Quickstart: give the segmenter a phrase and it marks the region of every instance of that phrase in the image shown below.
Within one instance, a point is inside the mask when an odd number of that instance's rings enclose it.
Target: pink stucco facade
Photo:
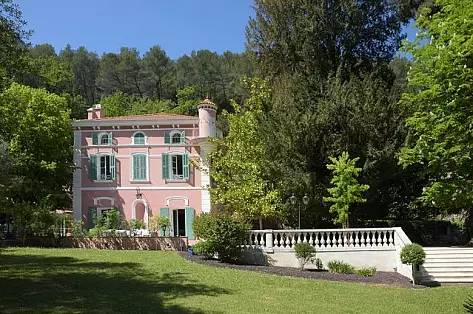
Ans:
[[[211,148],[207,139],[216,135],[215,123],[216,107],[210,101],[206,100],[199,105],[199,117],[192,117],[168,114],[161,114],[106,118],[100,105],[90,109],[88,119],[73,121],[74,135],[74,161],[76,167],[73,184],[73,214],[75,219],[82,219],[88,228],[93,227],[92,215],[101,215],[103,211],[113,208],[120,210],[122,220],[138,219],[147,223],[149,218],[155,215],[167,215],[171,220],[171,235],[187,235],[191,241],[194,237],[191,225],[194,217],[202,213],[210,211],[210,197],[207,187],[210,182],[206,160],[206,155]]]

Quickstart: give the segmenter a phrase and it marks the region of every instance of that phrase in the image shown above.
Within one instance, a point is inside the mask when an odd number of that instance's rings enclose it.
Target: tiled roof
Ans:
[[[131,121],[136,120],[168,120],[183,119],[187,119],[191,120],[194,119],[198,119],[198,117],[193,116],[189,116],[177,114],[167,113],[156,113],[152,114],[138,115],[125,116],[109,117],[105,117],[102,119],[86,120],[88,119],[80,120],[78,121],[111,121],[116,120],[114,121],[127,120]]]

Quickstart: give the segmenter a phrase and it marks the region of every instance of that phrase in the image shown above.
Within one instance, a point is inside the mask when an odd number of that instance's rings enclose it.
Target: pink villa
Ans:
[[[194,216],[211,211],[210,195],[207,189],[210,183],[206,155],[215,146],[207,140],[216,136],[216,105],[206,98],[198,107],[199,117],[163,113],[135,116],[105,117],[101,104],[88,109],[88,119],[73,121],[74,137],[74,161],[76,169],[73,180],[73,219],[84,221],[87,230],[93,228],[93,216],[101,217],[105,211],[115,208],[120,211],[122,220],[141,219],[146,225],[152,215],[167,215],[171,221],[170,234],[176,236],[187,236],[190,240],[194,240],[192,225]]]

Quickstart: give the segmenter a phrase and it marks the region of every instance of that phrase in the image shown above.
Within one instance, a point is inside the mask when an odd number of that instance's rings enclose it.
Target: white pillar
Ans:
[[[73,158],[74,164],[73,185],[72,192],[73,220],[82,220],[82,195],[81,191],[82,177],[81,179],[82,172],[81,141],[81,131],[75,129],[74,134],[74,154]]]

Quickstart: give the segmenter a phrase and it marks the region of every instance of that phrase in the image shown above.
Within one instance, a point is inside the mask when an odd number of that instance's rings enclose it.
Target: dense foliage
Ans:
[[[275,216],[275,211],[280,201],[280,192],[277,184],[270,184],[269,175],[265,166],[265,161],[269,152],[265,151],[262,142],[259,125],[263,114],[263,109],[269,100],[269,94],[267,82],[256,79],[247,82],[250,90],[250,97],[242,107],[234,102],[235,114],[223,113],[228,120],[229,132],[225,140],[219,143],[217,150],[210,157],[212,161],[210,171],[214,184],[210,191],[214,203],[224,205],[225,209],[248,220]]]
[[[413,113],[407,123],[410,132],[407,145],[400,153],[400,162],[405,166],[422,164],[429,179],[425,184],[421,200],[426,204],[437,208],[447,213],[456,213],[465,211],[472,217],[473,199],[473,175],[471,171],[473,164],[471,147],[473,143],[471,135],[473,111],[471,105],[473,101],[473,39],[470,34],[473,27],[473,8],[469,0],[440,0],[436,2],[438,10],[425,9],[416,22],[419,31],[416,40],[408,46],[407,51],[413,55],[412,68],[409,72],[409,81],[412,91],[403,95],[403,102],[412,108]]]
[[[212,214],[203,214],[195,218],[193,222],[193,227],[195,235],[201,240],[205,241],[205,255],[212,256],[215,254],[220,261],[225,262],[233,262],[240,256],[238,256],[241,250],[241,245],[246,240],[248,233],[248,225],[235,218],[225,214],[219,213]]]

